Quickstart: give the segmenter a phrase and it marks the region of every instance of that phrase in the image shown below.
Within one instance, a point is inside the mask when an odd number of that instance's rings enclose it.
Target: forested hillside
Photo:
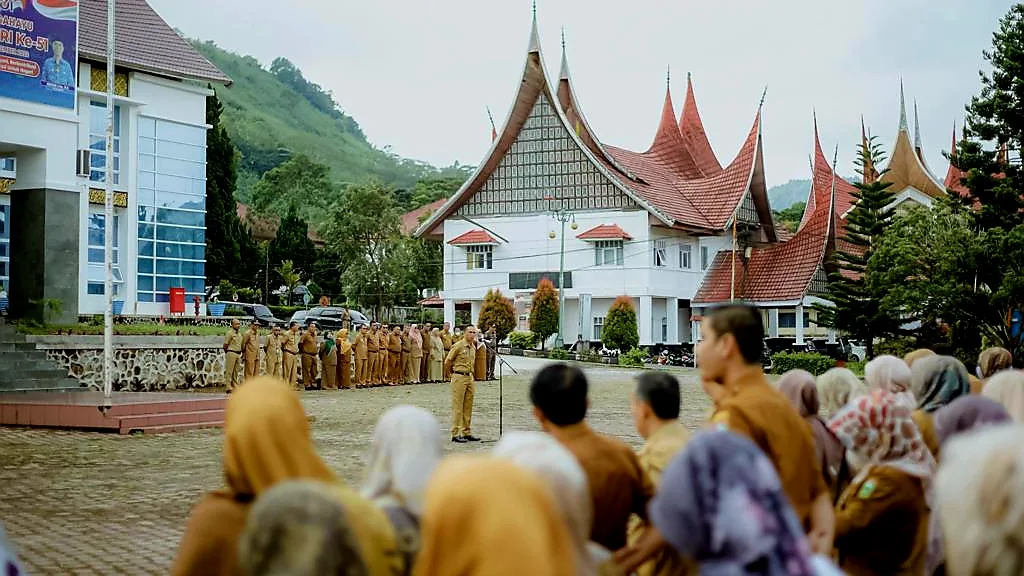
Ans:
[[[330,92],[307,80],[290,61],[279,57],[267,69],[251,56],[241,56],[225,50],[211,42],[193,41],[194,46],[235,81],[231,87],[215,89],[224,107],[223,122],[240,155],[237,195],[241,201],[250,202],[259,177],[297,154],[329,167],[329,179],[335,183],[350,184],[375,179],[397,190],[412,190],[419,180],[438,178],[465,179],[469,168],[457,165],[440,170],[426,163],[402,158],[372,145],[363,133],[355,119],[345,114]]]

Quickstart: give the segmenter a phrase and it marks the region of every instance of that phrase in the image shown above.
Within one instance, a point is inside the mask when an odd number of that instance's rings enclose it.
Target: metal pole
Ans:
[[[564,277],[564,255],[565,235],[566,213],[562,212],[558,214],[561,225],[560,248],[559,283],[559,327],[558,334],[555,341],[555,346],[561,348],[564,343],[564,322],[565,300]]]
[[[114,130],[115,110],[114,101],[115,79],[115,0],[107,0],[107,70],[106,103],[107,115],[105,172],[104,241],[105,278],[104,283],[105,304],[104,319],[104,369],[103,378],[105,399],[109,400],[112,393],[114,363],[113,354],[113,281],[114,195]]]

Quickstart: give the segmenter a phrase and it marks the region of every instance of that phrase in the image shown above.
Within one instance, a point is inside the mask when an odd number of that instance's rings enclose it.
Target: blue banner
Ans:
[[[77,65],[78,0],[0,0],[0,96],[70,109],[75,109]]]

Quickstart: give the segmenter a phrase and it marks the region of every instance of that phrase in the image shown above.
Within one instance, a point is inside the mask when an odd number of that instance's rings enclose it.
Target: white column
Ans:
[[[835,328],[828,328],[827,333],[827,338],[828,338],[827,342],[830,344],[835,344],[837,340],[837,334]]]
[[[471,300],[471,315],[470,322],[475,325],[479,321],[479,317],[482,306],[482,300]]]
[[[649,346],[653,344],[653,300],[652,296],[639,296],[639,303],[638,319],[639,341],[642,346]]]
[[[770,308],[768,311],[768,334],[770,338],[778,338],[779,318],[779,312],[778,308]]]
[[[804,345],[804,326],[803,315],[804,309],[802,305],[798,305],[795,309],[796,319],[796,339],[795,344],[800,345]]]
[[[444,321],[454,328],[455,324],[455,301],[451,298],[445,298],[443,301],[443,313]]]
[[[666,344],[678,345],[680,343],[679,330],[679,303],[678,298],[666,298],[666,305],[667,329],[667,339]]]
[[[593,340],[592,296],[591,294],[579,294],[579,319],[580,333],[584,341],[588,341]]]

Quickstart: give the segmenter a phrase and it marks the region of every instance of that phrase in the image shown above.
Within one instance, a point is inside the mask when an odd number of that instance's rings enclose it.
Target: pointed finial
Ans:
[[[533,1],[533,11],[531,33],[528,52],[540,52],[540,44],[536,11],[536,0]]]
[[[533,0],[532,5],[532,15],[534,19],[536,19],[537,13],[537,4],[536,0]]]
[[[901,76],[900,83],[900,116],[899,129],[909,131],[907,117],[904,92],[903,81]]]
[[[566,47],[566,41],[565,28],[563,25],[561,28],[561,44],[563,52],[565,51]]]
[[[687,80],[688,82],[691,81],[692,75],[690,71],[688,71],[687,74]]]
[[[834,168],[837,164],[838,154],[838,150],[839,146],[837,142],[834,150],[834,154],[832,166],[833,166],[833,172],[835,175]]]
[[[812,114],[813,126],[815,134],[817,138],[818,130],[816,114],[816,107],[812,107]]]
[[[920,129],[920,124],[918,114],[918,108],[916,99],[915,97],[913,107],[914,105],[914,120],[915,124],[914,133],[915,131],[914,138],[915,138],[914,143],[916,148],[921,149],[922,145]]]
[[[761,96],[759,105],[759,109],[763,107],[765,100],[767,92],[768,87],[766,84],[765,86]]]
[[[562,50],[560,67],[559,78],[561,80],[569,80],[570,77],[567,56],[565,30],[563,25],[561,32]]]
[[[666,66],[666,82],[667,86],[670,86],[671,80],[671,71],[670,64]]]

